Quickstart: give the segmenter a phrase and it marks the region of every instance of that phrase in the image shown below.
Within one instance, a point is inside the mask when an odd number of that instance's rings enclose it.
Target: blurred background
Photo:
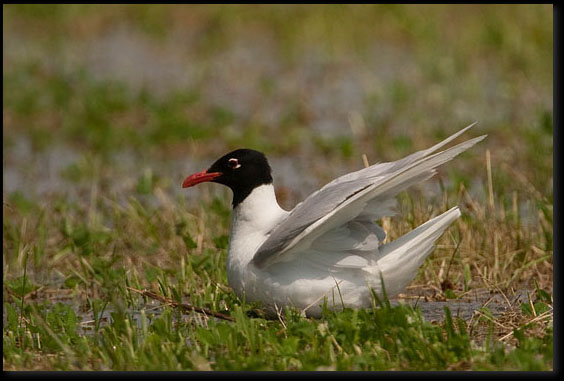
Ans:
[[[94,181],[97,193],[119,198],[146,197],[151,202],[156,187],[173,196],[197,202],[200,190],[183,191],[179,185],[188,174],[207,168],[216,158],[233,149],[247,147],[263,151],[270,159],[281,204],[287,209],[336,176],[363,167],[363,153],[370,163],[394,160],[430,146],[475,121],[480,122],[465,137],[489,134],[485,141],[441,170],[443,186],[456,190],[462,183],[477,200],[487,200],[486,150],[490,151],[495,198],[511,204],[511,193],[552,200],[553,112],[553,5],[65,5],[3,5],[3,198],[21,210],[59,198],[80,203],[91,200]],[[523,218],[535,218],[536,212],[523,202]],[[442,198],[436,181],[427,197]],[[209,192],[229,193],[217,186],[203,187]]]
[[[373,363],[379,369],[552,369],[553,198],[553,5],[67,5],[3,5],[3,286],[4,369],[19,370],[262,369],[300,369],[302,359],[305,371],[330,361],[361,368]],[[437,176],[398,195],[398,216],[379,220],[391,241],[456,204],[463,214],[437,242],[437,246],[406,291],[407,300],[424,309],[426,321],[441,322],[448,306],[456,317],[458,335],[451,320],[443,331],[450,339],[430,352],[410,347],[410,351],[371,335],[353,349],[332,327],[289,320],[271,325],[244,320],[208,336],[208,322],[193,314],[181,315],[178,308],[158,308],[130,290],[147,288],[157,294],[238,316],[251,307],[229,290],[225,267],[231,215],[231,195],[228,188],[209,183],[182,190],[181,185],[187,175],[203,170],[228,151],[243,147],[264,151],[270,161],[279,203],[288,210],[335,177],[377,162],[394,161],[435,144],[477,120],[478,124],[455,142],[485,134],[489,137],[440,168]],[[402,312],[380,321],[394,325],[392,332],[413,331]],[[486,345],[487,361],[473,349],[487,337],[493,345]],[[318,360],[317,343],[327,343],[329,360]],[[473,342],[463,345],[466,330],[458,318],[471,316],[467,327]],[[428,345],[428,339],[400,334],[410,342]],[[359,336],[354,321],[340,330]],[[503,353],[510,339],[521,351]],[[514,365],[502,366],[505,355]]]

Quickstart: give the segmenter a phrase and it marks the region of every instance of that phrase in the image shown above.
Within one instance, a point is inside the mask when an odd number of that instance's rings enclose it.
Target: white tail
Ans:
[[[461,214],[459,207],[454,207],[446,212],[432,219],[401,237],[391,242],[380,247],[377,262],[378,268],[382,275],[387,295],[390,297],[402,291],[416,275],[417,270],[429,253],[433,250],[435,241],[441,236],[448,226],[458,218]]]

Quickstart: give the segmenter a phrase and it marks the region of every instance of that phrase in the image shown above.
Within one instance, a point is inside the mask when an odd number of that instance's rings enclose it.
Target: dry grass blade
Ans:
[[[544,322],[549,325],[553,318],[553,312],[552,307],[551,309],[546,311],[539,315],[527,321],[523,324],[520,324],[526,326],[536,322]],[[514,334],[514,330],[511,330],[510,332],[498,339],[498,341],[503,341],[513,336]]]
[[[491,163],[490,153],[489,149],[487,150],[486,151],[486,164],[487,168],[488,186],[488,196],[489,205],[492,211],[496,210],[495,209],[494,195],[493,188],[492,174]]]
[[[175,307],[179,307],[186,311],[192,311],[211,316],[221,319],[231,321],[235,321],[235,319],[228,315],[210,310],[205,308],[194,306],[190,304],[184,303],[179,303],[173,300],[157,294],[151,291],[147,290],[140,290],[130,287],[126,287],[131,291],[135,292],[141,295],[157,300]]]

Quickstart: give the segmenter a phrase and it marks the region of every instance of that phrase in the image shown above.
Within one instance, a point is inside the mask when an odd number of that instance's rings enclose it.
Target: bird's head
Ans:
[[[187,177],[182,184],[183,189],[204,182],[214,182],[228,186],[233,192],[233,206],[235,206],[243,200],[250,194],[252,190],[261,185],[272,183],[271,168],[264,154],[258,151],[250,149],[238,149],[221,157],[206,170],[193,174]]]

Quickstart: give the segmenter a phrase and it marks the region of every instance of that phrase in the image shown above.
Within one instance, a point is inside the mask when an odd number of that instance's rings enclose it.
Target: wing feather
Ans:
[[[363,223],[372,227],[377,238],[363,247],[370,247],[386,234],[377,225],[366,223],[392,212],[395,201],[393,197],[399,192],[414,184],[429,178],[435,173],[435,168],[484,139],[485,135],[466,141],[441,152],[430,155],[474,125],[472,124],[429,149],[417,152],[399,161],[379,164],[342,176],[323,187],[294,208],[286,220],[279,224],[258,250],[252,261],[258,268],[264,268],[273,263],[290,260],[301,251],[315,246],[327,248],[335,239],[346,234],[346,229],[349,229],[349,237],[353,242],[341,242],[350,250],[357,250],[364,245],[354,242],[354,235],[350,237],[351,222]],[[360,231],[357,226],[356,235]]]

